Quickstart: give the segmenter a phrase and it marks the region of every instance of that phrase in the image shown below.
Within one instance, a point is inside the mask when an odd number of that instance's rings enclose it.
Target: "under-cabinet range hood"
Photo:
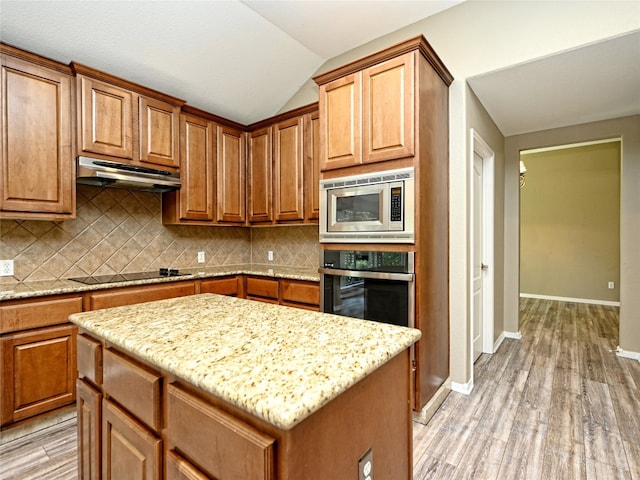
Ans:
[[[180,174],[170,171],[102,160],[79,156],[77,160],[77,183],[98,186],[124,188],[157,192],[168,192],[181,188]]]

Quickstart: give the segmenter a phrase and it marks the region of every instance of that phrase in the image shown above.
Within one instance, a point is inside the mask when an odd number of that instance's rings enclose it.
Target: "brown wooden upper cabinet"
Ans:
[[[274,208],[276,221],[300,221],[304,219],[303,189],[304,157],[303,143],[304,133],[304,117],[298,117],[277,123],[273,129],[274,143],[273,147],[274,155]]]
[[[305,129],[305,154],[304,167],[305,189],[304,193],[305,209],[305,217],[307,221],[318,222],[320,206],[319,208],[320,194],[319,190],[320,174],[320,129],[319,112],[316,111],[306,116],[306,123],[309,127]]]
[[[312,104],[258,123],[249,127],[248,141],[249,147],[247,164],[248,168],[248,214],[250,224],[297,224],[317,222],[319,209],[319,118],[316,104]]]
[[[410,52],[320,85],[319,96],[321,136],[325,139],[320,148],[320,170],[328,170],[413,156],[415,151],[414,142],[414,95],[416,52]]]
[[[272,223],[273,219],[273,188],[272,176],[273,168],[272,145],[272,127],[270,126],[253,131],[248,134],[248,141],[249,145],[247,166],[248,170],[248,210],[249,222],[253,223],[266,222]]]
[[[180,100],[83,65],[73,62],[71,65],[77,76],[78,130],[78,153],[90,156],[96,156],[110,160],[138,164],[160,165],[164,167],[179,168],[179,121],[180,107],[185,101]]]
[[[1,65],[1,102],[0,127],[2,139],[2,149],[0,167],[0,218],[37,218],[53,220],[75,219],[75,178],[72,121],[72,72],[70,67],[0,43]]]
[[[163,223],[168,224],[189,223],[210,224],[215,221],[215,200],[216,138],[216,124],[204,118],[189,114],[181,114],[180,119],[180,166],[182,187],[177,191],[165,193],[162,197],[162,215]]]
[[[243,131],[225,126],[218,125],[217,130],[217,222],[244,223],[246,219],[246,180],[245,135]]]

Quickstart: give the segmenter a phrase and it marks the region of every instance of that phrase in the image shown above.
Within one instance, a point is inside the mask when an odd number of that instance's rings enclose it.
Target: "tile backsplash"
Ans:
[[[166,226],[161,223],[161,194],[77,185],[77,219],[63,222],[22,220],[0,220],[0,259],[14,259],[14,277],[1,277],[0,281],[27,281],[50,280],[80,276],[156,270],[161,267],[192,268],[204,265],[197,263],[197,252],[205,251],[205,266],[257,263],[271,263],[278,266],[317,266],[318,238],[317,225],[257,228],[189,226]],[[267,262],[267,250],[274,250],[274,262]]]

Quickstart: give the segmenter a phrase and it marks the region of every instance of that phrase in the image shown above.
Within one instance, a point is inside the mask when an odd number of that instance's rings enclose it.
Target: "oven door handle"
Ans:
[[[324,274],[364,278],[386,280],[395,280],[409,282],[414,282],[414,274],[410,273],[396,273],[386,272],[364,271],[356,271],[328,268],[319,268],[318,273]]]

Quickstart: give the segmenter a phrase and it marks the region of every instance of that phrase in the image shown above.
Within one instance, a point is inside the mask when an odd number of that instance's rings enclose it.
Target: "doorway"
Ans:
[[[494,353],[494,222],[494,187],[495,153],[475,130],[471,128],[471,180],[471,210],[473,214],[471,220],[472,247],[471,252],[471,299],[470,332],[472,332],[471,353],[471,358],[473,362],[483,353]]]

